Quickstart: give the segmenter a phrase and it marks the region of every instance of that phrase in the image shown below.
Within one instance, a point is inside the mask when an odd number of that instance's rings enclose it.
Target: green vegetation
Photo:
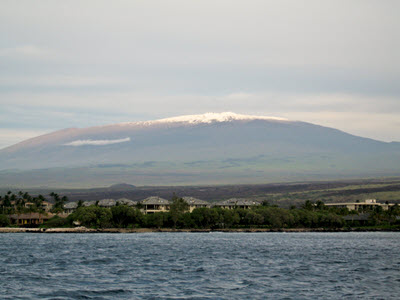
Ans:
[[[181,198],[178,198],[174,192],[172,199],[172,203],[170,206],[170,211],[169,213],[174,224],[174,228],[175,228],[179,219],[184,212],[188,210],[189,206],[188,203]]]
[[[14,214],[32,213],[34,212],[41,213],[45,213],[45,211],[47,200],[44,196],[40,194],[36,196],[31,196],[28,192],[24,192],[20,191],[18,193],[14,193],[9,190],[4,196],[0,196],[0,213],[7,215]],[[49,194],[53,199],[54,204],[51,210],[52,213],[63,213],[64,205],[69,199],[65,196],[60,197],[57,193],[53,192]]]
[[[112,221],[113,217],[111,209],[99,207],[94,205],[87,207],[80,207],[76,212],[71,215],[71,220],[79,221],[81,225],[88,227],[101,228],[107,228],[112,227]]]
[[[361,223],[357,221],[351,222],[343,220],[343,216],[351,214],[348,210],[343,208],[326,207],[322,202],[314,203],[307,201],[299,208],[286,209],[275,206],[271,206],[266,203],[249,209],[222,209],[217,207],[211,208],[196,208],[191,213],[187,211],[187,207],[183,203],[181,198],[174,197],[170,212],[162,212],[144,215],[138,208],[120,205],[111,208],[104,208],[96,206],[82,207],[62,221],[54,218],[45,223],[45,227],[59,227],[72,226],[74,222],[89,228],[166,228],[189,229],[214,229],[247,228],[269,228],[273,229],[286,228],[342,228],[352,226],[370,226],[384,228],[400,228],[400,222],[396,218],[400,213],[400,206],[395,206],[386,212],[378,209],[363,212],[369,214],[368,221]]]
[[[77,210],[66,218],[56,216],[48,220],[40,226],[47,228],[55,228],[72,227],[80,225],[89,228],[162,228],[195,229],[266,228],[274,229],[285,228],[339,228],[356,227],[373,228],[400,229],[400,205],[391,206],[389,210],[384,211],[379,207],[358,212],[349,210],[345,208],[326,207],[319,197],[310,197],[309,200],[300,202],[300,196],[296,202],[300,203],[297,207],[293,205],[287,208],[269,204],[277,202],[275,198],[283,195],[274,194],[264,198],[263,204],[247,209],[223,209],[219,207],[205,208],[198,208],[189,213],[188,203],[174,194],[169,212],[160,212],[152,214],[143,214],[141,204],[134,207],[123,205],[117,205],[110,208],[100,207],[96,204],[86,207],[79,201]],[[32,197],[27,193],[20,192],[16,194],[8,191],[0,200],[0,227],[10,226],[9,214],[20,213],[37,212],[45,213],[42,205],[45,200],[43,196]],[[51,192],[55,204],[52,211],[56,213],[62,211],[66,198]],[[285,197],[297,197],[306,193],[309,196],[313,194],[320,195],[320,191],[308,191],[300,193],[287,193]],[[335,188],[335,192],[349,191]],[[363,213],[363,218],[357,218],[359,213]],[[324,193],[333,192],[324,189]],[[357,189],[349,189],[353,191]]]
[[[50,219],[42,226],[40,227],[49,228],[66,228],[71,227],[72,223],[72,219],[68,217],[69,218],[62,218],[57,215]]]
[[[141,224],[143,221],[143,216],[139,209],[137,209],[127,206],[123,205],[119,205],[111,208],[111,221],[114,226],[120,228],[126,228],[131,225],[136,224]],[[81,211],[85,209],[87,209],[83,207],[77,210]],[[109,222],[110,220],[106,220],[106,222]],[[106,223],[105,223],[101,225],[106,225]]]
[[[3,215],[1,215],[0,213],[0,227],[6,227],[10,225],[10,221],[8,217],[9,216]]]
[[[8,215],[10,214],[19,213],[40,212],[44,212],[43,203],[46,199],[41,195],[36,196],[38,197],[32,197],[29,193],[20,191],[16,195],[9,190],[4,196],[0,196],[0,205],[1,213]]]
[[[64,205],[68,200],[69,199],[65,196],[61,197],[56,193],[53,192],[49,194],[51,195],[49,196],[53,197],[54,202],[54,206],[53,207],[52,212],[57,213],[63,212],[63,209]]]

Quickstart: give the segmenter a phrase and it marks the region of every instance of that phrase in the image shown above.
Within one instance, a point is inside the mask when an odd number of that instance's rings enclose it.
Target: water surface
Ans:
[[[400,294],[400,233],[154,233],[132,234],[40,234],[12,233],[0,235],[0,294],[2,299],[133,299],[137,298],[152,299],[166,298],[217,299],[283,299],[308,299],[312,298],[337,299],[341,298],[358,299],[398,299]]]

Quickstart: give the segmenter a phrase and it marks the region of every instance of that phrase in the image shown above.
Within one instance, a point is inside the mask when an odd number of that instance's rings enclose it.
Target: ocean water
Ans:
[[[400,233],[154,233],[132,234],[15,234],[0,234],[0,299],[7,299],[294,299],[400,299]]]

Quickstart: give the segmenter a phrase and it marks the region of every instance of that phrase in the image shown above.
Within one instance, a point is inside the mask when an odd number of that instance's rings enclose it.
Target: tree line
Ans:
[[[48,201],[44,196],[40,194],[36,196],[32,196],[27,192],[19,191],[18,193],[14,193],[9,190],[4,196],[0,196],[0,213],[4,215],[16,214],[27,213],[33,212],[44,213],[43,203]],[[55,213],[59,213],[63,212],[64,204],[68,202],[67,196],[61,196],[53,192],[48,195],[51,197],[54,204],[52,207],[51,212]]]
[[[206,208],[196,208],[192,212],[188,212],[188,204],[181,198],[175,196],[168,212],[159,212],[152,214],[143,214],[139,208],[120,205],[109,208],[100,207],[95,205],[86,207],[80,207],[65,219],[55,217],[47,222],[46,227],[67,227],[78,224],[89,228],[166,228],[189,229],[213,229],[236,228],[342,228],[349,225],[342,217],[355,212],[350,212],[345,208],[326,207],[322,201],[314,203],[307,201],[299,208],[293,207],[288,209],[269,204],[265,202],[261,205],[246,209],[237,208],[231,209],[223,209],[218,207]],[[357,225],[382,226],[387,225],[400,227],[400,222],[395,218],[400,215],[400,206],[395,206],[387,211],[376,209],[370,211],[370,218],[367,224],[352,224]]]
[[[235,208],[231,209],[223,209],[218,207],[206,208],[196,208],[192,212],[188,212],[188,204],[181,198],[173,195],[169,211],[150,214],[143,214],[140,205],[133,207],[118,204],[110,208],[100,207],[96,205],[85,207],[82,201],[78,202],[77,210],[66,218],[56,216],[46,222],[43,227],[71,227],[81,225],[90,228],[166,228],[189,229],[255,228],[341,228],[349,225],[342,216],[358,213],[345,208],[327,207],[322,201],[312,202],[308,200],[300,207],[293,206],[288,209],[272,205],[265,201],[261,205],[246,209]],[[42,203],[47,200],[41,195],[33,197],[27,193],[20,192],[16,194],[9,192],[5,195],[0,197],[0,226],[9,226],[9,219],[7,215],[15,213],[36,212],[44,213]],[[361,224],[354,222],[350,225],[385,226],[399,226],[400,207],[396,205],[385,211],[380,207],[366,211],[369,215],[368,222]],[[54,203],[52,210],[55,213],[62,212],[64,204],[68,200],[66,196],[62,197],[55,193],[50,194]],[[27,202],[32,204],[28,207],[24,206]]]

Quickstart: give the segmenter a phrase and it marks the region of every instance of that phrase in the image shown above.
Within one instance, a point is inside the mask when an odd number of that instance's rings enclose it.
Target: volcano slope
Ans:
[[[357,177],[399,176],[400,166],[400,143],[388,143],[356,136],[334,129],[303,122],[276,118],[242,115],[231,113],[210,114],[185,116],[153,121],[125,123],[79,129],[75,128],[62,130],[30,139],[4,149],[0,150],[0,181],[2,185],[27,186],[85,187],[110,185],[117,182],[126,182],[137,185],[179,185],[245,183],[258,183],[284,181],[333,179]]]

